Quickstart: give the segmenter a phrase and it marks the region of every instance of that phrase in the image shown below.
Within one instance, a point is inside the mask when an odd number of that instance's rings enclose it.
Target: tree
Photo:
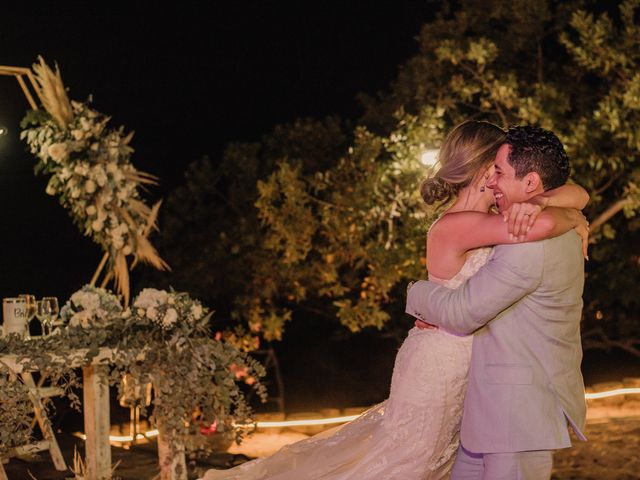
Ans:
[[[270,338],[279,338],[285,321],[306,308],[337,319],[354,332],[367,327],[383,328],[401,317],[406,282],[424,275],[424,236],[437,211],[423,207],[417,192],[420,179],[429,173],[417,162],[422,149],[438,147],[448,129],[468,118],[484,119],[503,125],[522,123],[537,124],[559,134],[573,162],[573,178],[590,190],[592,199],[585,213],[592,219],[593,235],[584,310],[585,346],[604,348],[615,346],[640,354],[638,270],[638,232],[640,132],[639,0],[628,0],[601,5],[591,1],[518,0],[513,2],[464,0],[443,3],[436,20],[424,25],[418,38],[419,52],[403,64],[389,91],[374,98],[362,96],[364,114],[350,133],[342,129],[338,148],[323,128],[281,127],[255,147],[256,152],[270,151],[259,175],[247,176],[244,192],[252,191],[250,182],[257,179],[256,211],[245,201],[238,211],[256,237],[251,244],[251,254],[240,261],[245,288],[236,289],[237,315]],[[318,145],[325,154],[320,162],[314,155]],[[236,179],[231,169],[227,179]]]
[[[302,171],[307,173],[326,168],[350,143],[349,130],[342,120],[334,117],[321,120],[301,119],[289,125],[280,125],[256,143],[235,143],[228,145],[220,162],[215,162],[206,156],[191,163],[185,173],[185,181],[169,195],[161,215],[162,227],[158,242],[159,249],[164,252],[173,272],[161,275],[151,271],[144,272],[143,284],[170,286],[192,293],[217,310],[216,318],[220,321],[226,318],[229,326],[238,322],[230,322],[231,317],[236,320],[247,311],[246,304],[253,302],[250,287],[251,279],[261,271],[264,278],[274,269],[270,266],[279,262],[278,258],[263,247],[263,231],[254,206],[258,196],[256,182],[273,171],[279,161],[297,162]],[[273,282],[269,281],[260,290],[268,289]],[[281,331],[281,326],[274,326],[273,331]],[[282,317],[278,315],[273,320],[279,322]]]

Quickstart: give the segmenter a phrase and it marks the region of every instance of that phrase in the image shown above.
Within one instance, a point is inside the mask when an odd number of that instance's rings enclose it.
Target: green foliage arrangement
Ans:
[[[202,304],[185,293],[150,289],[143,290],[135,299],[131,308],[123,310],[113,293],[87,285],[73,295],[60,312],[68,324],[51,335],[26,341],[15,335],[0,338],[0,355],[14,354],[26,369],[34,369],[49,377],[52,384],[62,387],[74,406],[81,404],[72,387],[79,387],[81,383],[73,369],[90,363],[108,348],[104,364],[111,366],[110,381],[123,392],[122,378],[129,374],[139,383],[152,382],[154,389],[152,420],[161,426],[166,435],[184,445],[189,436],[199,432],[202,426],[216,425],[216,431],[240,441],[243,431],[238,425],[251,423],[251,410],[244,396],[241,384],[246,384],[265,400],[266,390],[259,380],[265,373],[263,367],[243,350],[211,334],[209,324],[211,313]],[[25,387],[4,365],[0,363],[0,377],[3,387],[0,414],[2,420],[0,454],[18,442],[23,443],[29,431],[22,428],[30,425],[32,409]],[[20,429],[20,436],[15,435],[16,428]]]

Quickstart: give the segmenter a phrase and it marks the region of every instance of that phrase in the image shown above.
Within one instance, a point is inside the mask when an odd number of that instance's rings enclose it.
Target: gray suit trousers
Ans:
[[[549,480],[551,473],[553,452],[549,450],[518,452],[509,453],[477,454],[467,451],[460,445],[452,471],[451,480]]]

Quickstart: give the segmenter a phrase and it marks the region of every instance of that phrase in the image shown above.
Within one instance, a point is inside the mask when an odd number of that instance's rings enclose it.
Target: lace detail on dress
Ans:
[[[486,247],[473,250],[468,254],[465,262],[457,274],[450,279],[441,279],[433,275],[429,274],[429,280],[442,285],[448,288],[455,289],[461,285],[481,268],[487,261],[489,256],[494,249],[491,247]]]
[[[458,445],[458,437],[470,361],[472,336],[461,337],[450,334],[441,329],[424,331],[413,327],[399,350],[395,362],[389,398],[384,402],[370,409],[354,421],[285,447],[270,457],[251,461],[229,470],[209,470],[203,480],[299,480],[303,479],[342,480],[439,480],[448,476]],[[459,273],[449,280],[431,279],[450,288],[457,288],[487,261],[491,248],[483,248],[471,252]]]

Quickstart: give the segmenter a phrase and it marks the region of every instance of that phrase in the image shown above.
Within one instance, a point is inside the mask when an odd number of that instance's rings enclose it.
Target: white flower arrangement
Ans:
[[[105,327],[110,325],[114,319],[121,317],[123,309],[117,297],[109,291],[101,288],[97,288],[89,285],[84,285],[81,289],[74,293],[62,308],[60,312],[61,319],[70,327],[79,327],[85,329],[96,327]]]
[[[140,186],[157,183],[155,177],[137,170],[131,162],[133,132],[125,134],[123,127],[116,129],[108,128],[109,117],[89,107],[90,100],[86,103],[71,101],[67,97],[58,69],[55,73],[41,60],[34,67],[46,113],[38,110],[29,112],[22,124],[21,139],[25,139],[30,150],[38,159],[35,171],[52,175],[45,190],[48,194],[58,196],[62,205],[68,209],[74,221],[85,235],[90,236],[109,255],[111,269],[118,287],[128,303],[129,287],[127,256],[133,255],[136,261],[144,261],[161,270],[169,268],[147,238],[155,227],[160,202],[150,208],[141,200]]]
[[[186,293],[147,288],[142,290],[134,300],[132,305],[131,314],[137,321],[151,322],[165,330],[169,330],[179,327],[184,327],[191,331],[194,327],[206,325],[209,317],[207,308],[202,305],[198,300],[193,299]]]

